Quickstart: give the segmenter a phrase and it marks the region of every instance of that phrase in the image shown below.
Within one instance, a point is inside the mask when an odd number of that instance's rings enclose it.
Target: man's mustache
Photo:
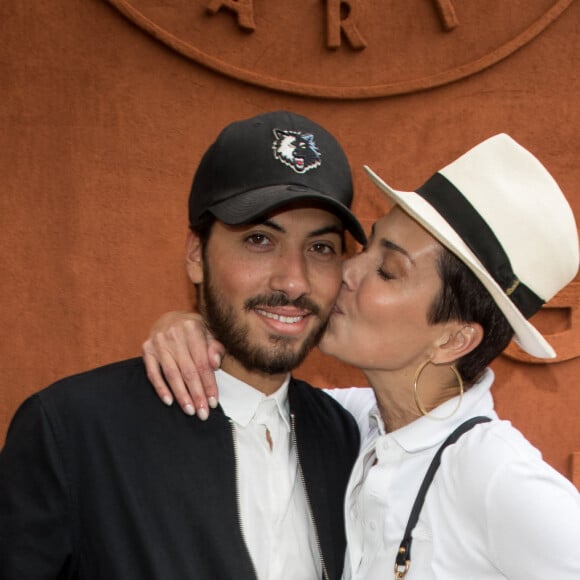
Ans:
[[[249,311],[259,307],[270,307],[291,306],[300,309],[310,311],[313,315],[318,315],[320,311],[320,307],[310,299],[304,296],[301,296],[291,301],[282,291],[268,295],[258,295],[247,300],[244,305],[244,308]]]

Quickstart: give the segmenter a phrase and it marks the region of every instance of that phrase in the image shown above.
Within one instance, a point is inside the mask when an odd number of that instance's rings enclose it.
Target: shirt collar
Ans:
[[[458,404],[459,396],[450,399],[432,411],[433,416],[448,417],[447,419],[437,419],[427,416],[423,416],[407,425],[390,433],[385,433],[384,425],[377,407],[371,410],[371,422],[376,424],[380,435],[391,437],[407,452],[418,452],[441,444],[452,431],[467,419],[475,416],[484,415],[492,418],[497,418],[493,408],[493,400],[490,390],[494,380],[494,372],[488,368],[484,373],[481,379],[465,392],[458,410],[453,413]]]
[[[220,403],[226,415],[242,427],[246,427],[255,415],[260,403],[267,399],[273,399],[276,403],[279,414],[286,427],[290,432],[290,416],[288,398],[288,388],[290,380],[289,374],[277,391],[268,396],[246,383],[220,369],[215,372],[216,381],[218,386]]]

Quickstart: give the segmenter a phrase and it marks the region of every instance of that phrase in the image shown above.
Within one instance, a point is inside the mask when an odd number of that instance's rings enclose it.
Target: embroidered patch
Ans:
[[[321,156],[312,134],[295,131],[275,129],[273,131],[275,138],[272,146],[275,158],[298,173],[304,173],[321,165]]]

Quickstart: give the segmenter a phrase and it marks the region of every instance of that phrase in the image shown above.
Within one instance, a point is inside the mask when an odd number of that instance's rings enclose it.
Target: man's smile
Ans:
[[[310,314],[300,315],[296,315],[292,316],[279,314],[263,310],[257,308],[255,311],[260,315],[286,324],[294,324],[299,322]]]

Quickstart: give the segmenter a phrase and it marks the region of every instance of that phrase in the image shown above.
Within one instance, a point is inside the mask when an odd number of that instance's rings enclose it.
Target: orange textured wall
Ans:
[[[184,276],[182,254],[186,231],[186,203],[191,177],[201,154],[222,125],[270,109],[289,108],[314,118],[338,135],[352,161],[358,198],[354,207],[367,226],[385,209],[385,202],[364,178],[362,164],[368,164],[397,188],[411,188],[479,140],[497,132],[508,132],[538,155],[557,178],[580,219],[580,110],[577,99],[580,92],[580,2],[510,1],[510,11],[497,17],[506,3],[408,2],[317,2],[268,14],[268,3],[252,2],[255,32],[240,30],[235,15],[223,8],[211,17],[204,7],[223,3],[179,0],[164,2],[5,0],[0,4],[0,119],[0,169],[3,179],[0,197],[1,272],[0,299],[2,381],[0,385],[0,443],[13,412],[26,396],[61,376],[136,354],[152,322],[163,310],[188,308],[190,293]],[[580,336],[574,325],[576,290],[540,320],[549,334],[560,333],[568,359],[547,366],[503,356],[495,366],[498,376],[495,394],[500,412],[515,423],[557,469],[569,477],[578,477],[577,460],[573,470],[572,453],[580,451],[580,392],[576,378],[580,372]],[[320,385],[363,384],[361,375],[315,353],[297,373]],[[197,57],[186,39],[195,32],[230,69],[221,71]],[[531,23],[518,21],[532,3],[539,17]],[[350,14],[353,18],[336,40],[337,22]],[[461,64],[464,55],[477,64],[473,71]],[[251,71],[260,79],[279,79],[257,85]],[[251,53],[247,47],[254,41],[261,53]],[[549,27],[540,17],[548,13]]]

